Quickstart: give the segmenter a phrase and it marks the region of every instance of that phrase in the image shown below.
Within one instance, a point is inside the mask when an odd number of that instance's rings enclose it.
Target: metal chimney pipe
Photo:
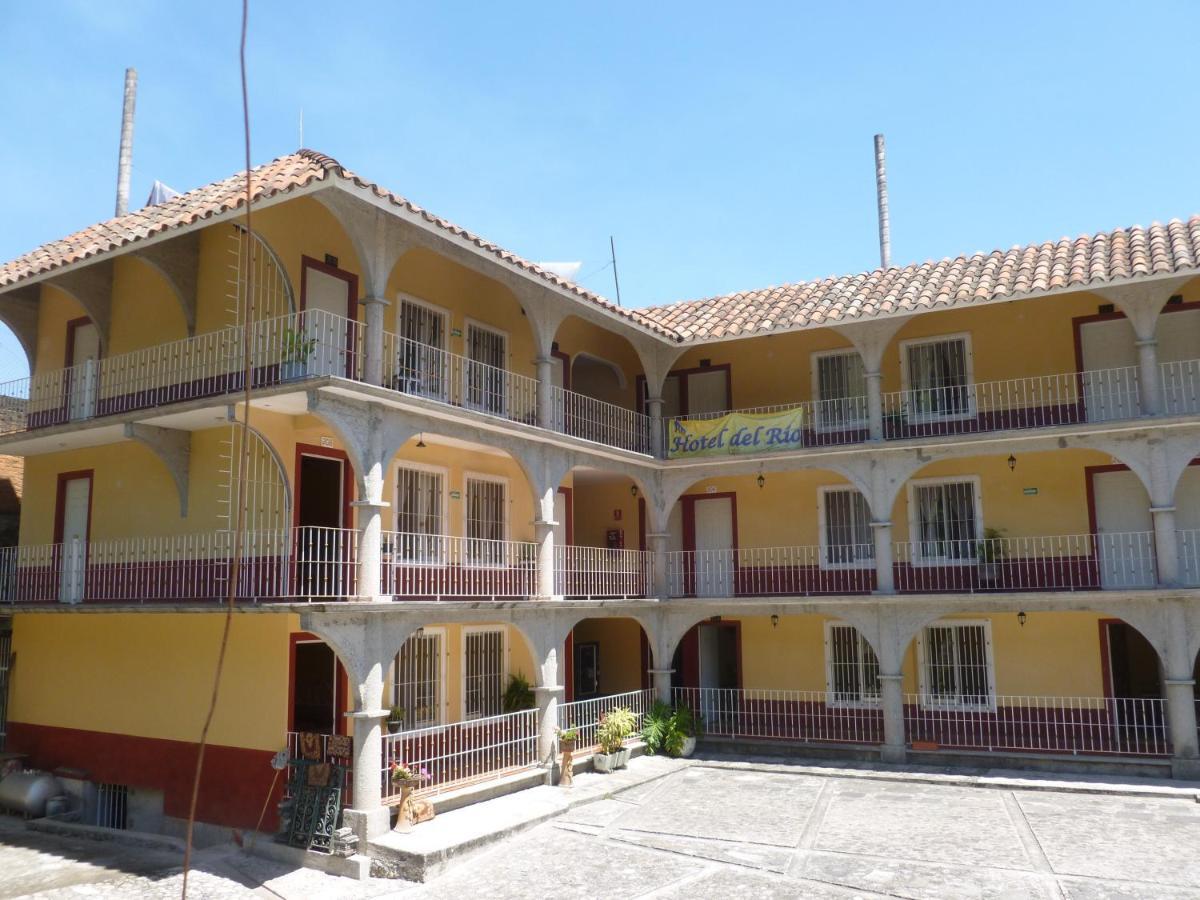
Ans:
[[[875,161],[877,190],[878,224],[881,268],[886,269],[890,267],[890,224],[889,220],[886,169],[886,154],[884,138],[884,134],[875,134],[874,139]]]
[[[137,73],[135,68],[127,68],[125,73],[123,109],[119,154],[118,177],[115,213],[117,217],[128,213],[128,206],[132,160],[132,148],[137,82]]]

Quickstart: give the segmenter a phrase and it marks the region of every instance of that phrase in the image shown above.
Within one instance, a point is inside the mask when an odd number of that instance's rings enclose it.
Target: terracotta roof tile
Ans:
[[[1200,255],[1200,215],[1184,221],[1177,220],[1045,243],[870,272],[785,285],[645,308],[642,312],[690,342],[721,339],[846,322],[878,316],[1002,300],[1023,294],[1098,287],[1117,279],[1147,275],[1172,274],[1196,268]]]

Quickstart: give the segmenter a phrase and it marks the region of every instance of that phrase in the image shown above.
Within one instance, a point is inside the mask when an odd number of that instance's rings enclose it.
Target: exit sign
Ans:
[[[1038,487],[1027,487],[1022,489],[1025,496],[1034,496],[1038,495],[1039,491]]]

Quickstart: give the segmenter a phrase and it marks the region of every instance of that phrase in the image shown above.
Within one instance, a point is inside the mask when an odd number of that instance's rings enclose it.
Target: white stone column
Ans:
[[[362,372],[363,379],[366,383],[377,386],[383,386],[385,367],[384,363],[385,339],[384,312],[389,302],[381,297],[367,297],[359,301],[365,306],[365,331],[363,343],[364,358]]]
[[[353,501],[351,505],[357,510],[358,522],[357,551],[357,600],[370,601],[381,599],[383,595],[382,528],[384,513],[391,505],[381,500]]]
[[[883,426],[883,403],[881,385],[881,372],[877,370],[864,372],[866,383],[869,440],[877,441],[884,439]]]
[[[1176,778],[1200,779],[1200,751],[1197,740],[1197,724],[1195,708],[1195,680],[1189,675],[1185,677],[1163,679],[1170,734],[1173,749],[1172,769]]]
[[[651,454],[658,458],[665,458],[666,450],[662,414],[663,401],[661,397],[647,397],[646,404],[646,412],[649,418]]]
[[[343,814],[344,824],[354,829],[364,849],[367,841],[388,831],[390,827],[389,810],[382,804],[383,762],[382,731],[381,724],[388,711],[381,708],[383,687],[381,667],[375,666],[358,686],[359,695],[369,707],[345,714],[353,724],[353,761],[351,806]]]
[[[1178,549],[1178,535],[1176,529],[1176,506],[1151,506],[1150,511],[1153,519],[1155,554],[1158,585],[1163,586],[1173,586],[1179,583]]]
[[[903,763],[906,758],[906,741],[904,715],[904,699],[902,685],[902,675],[898,671],[887,673],[883,672],[879,675],[881,687],[881,705],[883,714],[884,742],[880,749],[881,758],[884,762],[895,763]]]
[[[1159,415],[1162,411],[1162,404],[1159,366],[1157,352],[1157,339],[1153,337],[1135,340],[1138,353],[1139,400],[1143,415]]]
[[[876,593],[895,593],[893,563],[892,523],[888,521],[871,521],[873,532],[877,586]]]
[[[552,770],[556,763],[558,720],[558,706],[565,696],[565,687],[560,685],[534,687],[538,713],[538,757],[539,765]]]
[[[533,523],[537,550],[536,565],[536,600],[552,600],[557,596],[555,572],[556,553],[554,537],[556,522],[539,519]]]
[[[647,670],[651,677],[653,689],[655,693],[655,699],[668,704],[672,702],[672,695],[671,677],[675,670],[671,668],[651,668]]]
[[[667,562],[667,542],[669,535],[665,533],[647,533],[645,537],[651,553],[651,576],[650,593],[651,597],[660,600],[667,600],[669,588]]]
[[[556,361],[553,357],[537,357],[536,362],[536,368],[537,386],[536,391],[537,413],[537,424],[543,428],[557,431],[561,430],[560,416],[556,415],[553,379],[553,366]]]

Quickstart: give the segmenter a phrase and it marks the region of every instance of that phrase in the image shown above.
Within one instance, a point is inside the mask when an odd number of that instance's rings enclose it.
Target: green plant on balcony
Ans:
[[[393,705],[389,711],[387,719],[387,725],[389,733],[396,733],[403,730],[404,718],[404,709],[398,705]]]
[[[308,362],[315,353],[317,342],[316,337],[306,337],[304,333],[288,328],[282,334],[280,362],[281,376],[285,380],[301,377],[306,373]]]
[[[593,766],[597,772],[610,772],[627,765],[629,752],[624,746],[624,742],[633,732],[636,726],[636,718],[630,709],[623,707],[617,707],[606,712],[599,718],[597,732],[597,742],[600,750],[593,756]]]
[[[985,528],[982,538],[976,543],[976,552],[980,567],[980,575],[983,580],[989,581],[997,579],[1000,564],[1004,560],[1006,552],[1002,531],[994,528]]]
[[[532,688],[529,682],[520,672],[511,676],[502,699],[502,708],[505,713],[510,713],[533,708],[537,705]]]

